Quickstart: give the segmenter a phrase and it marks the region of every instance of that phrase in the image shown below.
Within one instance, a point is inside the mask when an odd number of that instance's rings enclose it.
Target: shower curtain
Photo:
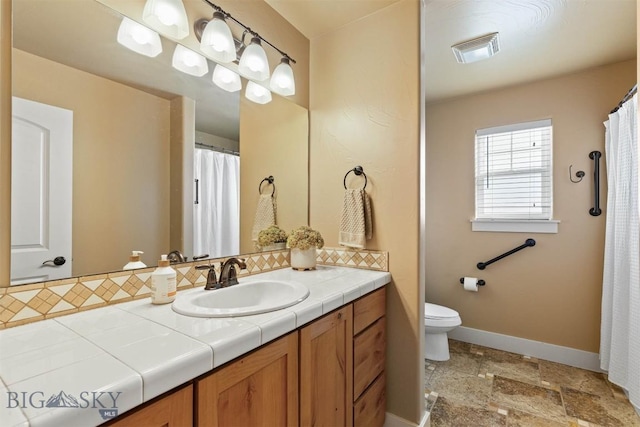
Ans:
[[[194,154],[194,170],[195,178],[199,180],[199,203],[194,206],[194,255],[207,254],[212,257],[220,257],[239,254],[240,221],[239,214],[239,156],[203,149],[196,148]]]
[[[625,389],[636,409],[640,408],[640,252],[639,247],[640,233],[638,189],[638,167],[639,157],[637,137],[637,93],[633,98],[622,105],[618,111],[609,115],[609,119],[605,124],[606,131],[605,144],[608,186],[604,268],[600,352],[601,368],[608,371],[609,380]]]

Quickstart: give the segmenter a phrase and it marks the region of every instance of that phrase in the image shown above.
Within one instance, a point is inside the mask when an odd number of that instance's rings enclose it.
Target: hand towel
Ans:
[[[275,220],[276,214],[275,199],[269,194],[259,196],[252,232],[252,240],[257,242],[258,233],[264,229],[276,224]]]
[[[342,213],[339,234],[339,244],[343,246],[358,248],[364,248],[366,239],[371,239],[372,235],[371,207],[369,198],[364,189],[346,189],[344,195]]]

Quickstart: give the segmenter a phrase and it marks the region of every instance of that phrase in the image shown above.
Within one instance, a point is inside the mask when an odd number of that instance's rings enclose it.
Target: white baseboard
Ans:
[[[461,326],[448,333],[449,338],[456,340],[529,356],[597,372],[602,372],[600,365],[599,354],[557,345],[491,332]]]
[[[422,418],[420,424],[416,425],[416,424],[405,419],[388,412],[386,412],[385,421],[383,427],[430,427],[430,421],[428,412],[424,413]]]

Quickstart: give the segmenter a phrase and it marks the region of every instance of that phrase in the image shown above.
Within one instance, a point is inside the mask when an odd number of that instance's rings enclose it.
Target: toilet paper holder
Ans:
[[[480,286],[485,286],[486,282],[484,280],[480,279],[477,281],[477,285]],[[464,278],[460,278],[459,280],[461,284],[464,284]]]

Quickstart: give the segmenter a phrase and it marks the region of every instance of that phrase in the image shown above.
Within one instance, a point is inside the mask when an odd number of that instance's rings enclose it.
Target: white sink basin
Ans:
[[[309,290],[305,285],[293,282],[273,280],[257,280],[253,281],[247,280],[235,285],[215,290],[204,290],[177,297],[172,305],[172,309],[179,314],[196,317],[231,317],[253,315],[277,310],[297,304],[307,298],[309,294]]]

